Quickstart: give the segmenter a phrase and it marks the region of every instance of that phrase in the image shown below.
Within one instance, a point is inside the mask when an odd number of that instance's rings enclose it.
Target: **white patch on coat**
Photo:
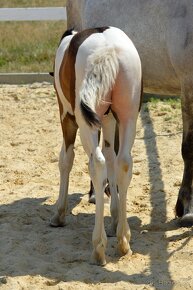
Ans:
[[[72,116],[73,114],[73,112],[71,104],[68,101],[64,95],[62,90],[60,82],[60,78],[59,74],[61,66],[65,52],[68,46],[70,41],[74,35],[70,35],[65,37],[60,44],[56,53],[55,64],[55,85],[61,102],[63,106],[63,113],[61,117],[62,121],[63,121],[64,118],[67,112],[69,112]]]

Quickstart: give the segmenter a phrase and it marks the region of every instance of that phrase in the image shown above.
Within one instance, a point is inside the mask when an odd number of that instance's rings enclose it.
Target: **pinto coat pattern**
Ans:
[[[130,236],[130,231],[126,215],[126,199],[127,191],[132,175],[132,160],[131,153],[136,131],[136,123],[140,106],[142,75],[140,58],[131,40],[120,29],[112,27],[100,27],[76,33],[69,31],[64,34],[56,54],[54,70],[54,83],[58,99],[62,129],[64,139],[59,159],[60,179],[60,190],[55,214],[51,220],[51,226],[64,226],[67,207],[67,202],[69,174],[72,167],[74,156],[73,148],[77,130],[79,127],[81,140],[85,151],[89,159],[89,172],[96,194],[96,206],[95,225],[92,238],[93,246],[92,262],[102,265],[106,264],[105,253],[107,239],[104,224],[104,190],[108,177],[111,194],[112,235],[117,235],[119,251],[123,254],[131,252],[129,244]],[[119,151],[117,157],[114,152],[115,120],[114,115],[119,123]],[[101,128],[103,132],[103,145],[101,150],[98,143],[98,132]]]

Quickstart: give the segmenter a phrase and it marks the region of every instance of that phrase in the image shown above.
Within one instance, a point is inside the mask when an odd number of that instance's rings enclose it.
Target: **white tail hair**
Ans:
[[[99,118],[96,113],[95,109],[100,103],[105,101],[105,97],[108,93],[113,87],[118,73],[119,67],[119,63],[115,49],[109,46],[98,49],[94,52],[88,57],[87,66],[87,71],[80,92],[80,98],[81,102],[80,105],[82,114],[88,125],[93,126],[100,126],[100,122]]]

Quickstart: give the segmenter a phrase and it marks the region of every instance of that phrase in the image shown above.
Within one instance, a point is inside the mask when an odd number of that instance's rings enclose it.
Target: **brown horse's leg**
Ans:
[[[193,93],[192,89],[193,87],[193,83],[189,81],[185,81],[182,90],[182,106],[183,128],[182,153],[182,155],[184,162],[184,169],[183,178],[176,205],[176,215],[181,218],[181,222],[183,226],[193,225],[193,167]]]

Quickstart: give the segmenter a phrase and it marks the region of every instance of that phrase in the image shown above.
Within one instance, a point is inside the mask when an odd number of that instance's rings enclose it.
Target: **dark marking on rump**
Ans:
[[[63,33],[63,34],[60,40],[59,45],[61,43],[64,38],[73,34],[74,28],[71,29],[67,30]]]
[[[76,80],[75,73],[75,68],[76,56],[79,48],[82,43],[91,35],[95,33],[102,33],[107,29],[109,29],[109,27],[102,27],[98,28],[88,29],[74,35],[70,42],[69,46],[66,51],[60,68],[59,74],[60,82],[62,89],[63,93],[72,106],[72,110],[74,111],[75,107],[75,78]]]
[[[110,143],[106,140],[104,140],[105,147],[108,148],[110,147]]]

